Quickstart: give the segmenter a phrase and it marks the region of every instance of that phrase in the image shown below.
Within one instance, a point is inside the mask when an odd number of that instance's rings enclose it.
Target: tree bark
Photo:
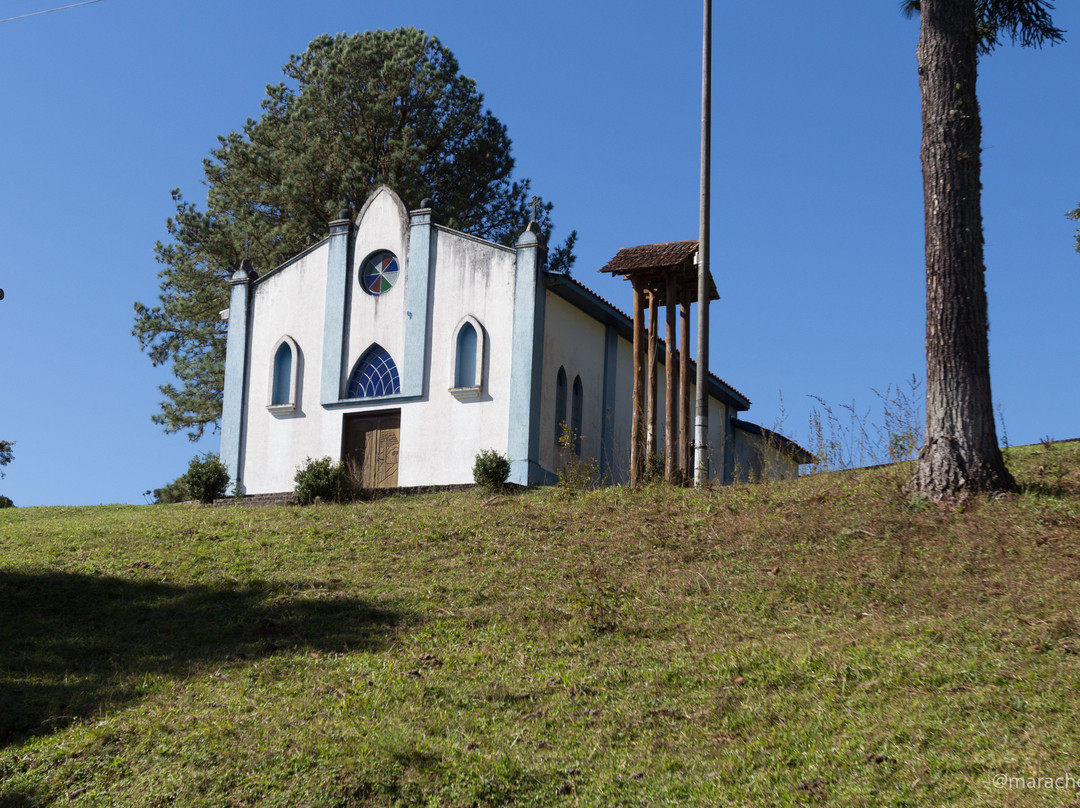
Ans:
[[[1012,490],[1016,484],[1005,467],[996,436],[990,382],[987,309],[981,209],[981,126],[976,90],[978,39],[975,0],[923,0],[920,13],[921,29],[917,51],[923,122],[921,155],[924,187],[926,274],[926,440],[920,452],[911,488],[936,500],[962,497],[972,493]]]

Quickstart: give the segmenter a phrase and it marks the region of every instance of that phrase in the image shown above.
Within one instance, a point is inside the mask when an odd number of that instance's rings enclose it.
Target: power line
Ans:
[[[0,23],[12,21],[72,8],[94,3],[101,2],[101,0],[84,0],[80,2],[41,11],[34,12],[4,19],[0,19]]]

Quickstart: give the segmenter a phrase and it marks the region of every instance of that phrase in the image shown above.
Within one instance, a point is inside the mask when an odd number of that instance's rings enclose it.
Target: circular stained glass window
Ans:
[[[396,257],[388,251],[380,251],[369,257],[363,265],[360,277],[360,282],[366,292],[372,295],[377,296],[389,291],[397,280],[399,269]]]

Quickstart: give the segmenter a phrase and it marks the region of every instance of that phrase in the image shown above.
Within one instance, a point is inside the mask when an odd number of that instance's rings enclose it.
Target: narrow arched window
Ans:
[[[465,321],[458,333],[456,348],[456,362],[454,387],[459,388],[467,388],[477,386],[477,331],[471,323]]]
[[[451,342],[453,351],[451,359],[453,363],[451,370],[453,382],[450,392],[457,399],[463,401],[480,398],[484,384],[485,366],[485,336],[484,329],[480,322],[471,316],[465,316],[458,324],[456,335]]]
[[[555,443],[559,443],[562,439],[564,425],[566,424],[567,397],[567,380],[566,373],[563,367],[560,367],[557,374],[556,383],[555,420]]]
[[[284,341],[278,348],[274,358],[273,387],[271,405],[283,405],[288,403],[290,398],[291,372],[293,358],[291,347]]]
[[[347,391],[347,398],[368,398],[392,395],[400,393],[400,379],[396,365],[387,351],[378,344],[373,344],[362,356],[355,366],[350,376]]]
[[[272,364],[270,370],[270,384],[269,407],[272,411],[279,414],[291,412],[297,408],[299,367],[300,363],[299,347],[291,337],[283,336],[274,348]]]
[[[573,435],[574,447],[575,454],[581,455],[581,443],[583,399],[583,387],[580,376],[576,376],[574,381],[572,390],[571,413],[571,420],[570,424]]]

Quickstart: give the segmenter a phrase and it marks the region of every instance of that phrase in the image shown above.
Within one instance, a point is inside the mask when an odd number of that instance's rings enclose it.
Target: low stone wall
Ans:
[[[452,485],[404,487],[366,490],[356,497],[356,501],[370,501],[387,497],[469,490],[476,488],[474,484],[456,484]],[[296,506],[298,502],[294,492],[280,492],[218,499],[213,502],[214,507],[235,506]],[[523,486],[509,485],[508,490],[522,490]]]
[[[294,492],[260,494],[216,499],[213,504],[215,507],[232,506],[280,506],[297,505],[298,501]]]

